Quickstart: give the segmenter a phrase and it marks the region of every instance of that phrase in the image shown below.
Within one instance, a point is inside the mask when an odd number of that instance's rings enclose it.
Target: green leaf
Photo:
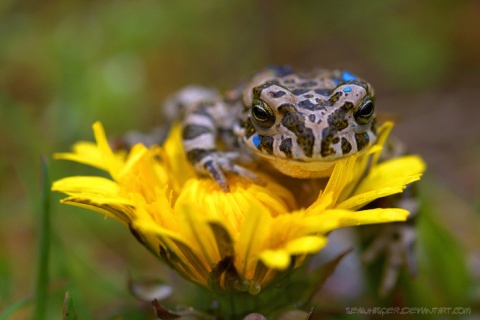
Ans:
[[[418,219],[418,250],[417,254],[419,267],[417,278],[406,282],[410,300],[429,306],[463,306],[472,304],[471,295],[474,283],[467,267],[467,247],[459,241],[457,233],[472,232],[471,237],[477,232],[469,230],[463,225],[455,226],[448,220],[452,214],[467,220],[473,226],[476,222],[473,216],[465,216],[457,210],[462,210],[459,203],[454,203],[455,199],[449,195],[447,191],[434,186],[430,182],[424,190],[430,190],[422,196],[423,209]],[[450,207],[446,213],[444,208],[453,205],[454,212]],[[442,199],[442,204],[437,203],[436,199]]]
[[[74,308],[73,301],[73,300],[70,296],[69,292],[68,291],[65,293],[65,297],[63,305],[63,320],[77,320],[78,318]]]

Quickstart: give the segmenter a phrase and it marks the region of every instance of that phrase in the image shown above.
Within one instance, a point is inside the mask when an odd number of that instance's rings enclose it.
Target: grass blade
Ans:
[[[38,245],[39,245],[38,250],[39,253],[38,258],[38,270],[35,293],[36,303],[33,319],[38,320],[45,319],[48,294],[48,266],[49,258],[50,236],[50,182],[48,172],[48,164],[46,158],[42,156],[41,181],[42,185],[39,218]]]

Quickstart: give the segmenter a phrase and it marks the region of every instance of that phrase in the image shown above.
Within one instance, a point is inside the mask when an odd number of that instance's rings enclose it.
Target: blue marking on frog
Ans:
[[[343,91],[343,92],[348,93],[346,92],[351,92],[352,90],[353,89],[349,86],[348,86],[344,88]]]
[[[254,135],[256,136],[253,136],[252,141],[255,147],[258,148],[258,147],[261,143],[261,141],[258,135]]]
[[[344,82],[356,80],[358,78],[349,72],[347,71],[345,71],[343,72],[342,73],[341,77]]]

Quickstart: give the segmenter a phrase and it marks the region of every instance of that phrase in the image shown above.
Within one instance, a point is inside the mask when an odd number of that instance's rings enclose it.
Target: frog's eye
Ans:
[[[270,128],[275,122],[275,116],[271,108],[263,100],[259,99],[253,99],[252,108],[252,118],[253,122],[261,128],[266,129]]]
[[[358,108],[355,112],[354,115],[355,121],[359,124],[367,124],[372,117],[374,112],[374,103],[372,99],[373,98],[366,96],[361,102]]]

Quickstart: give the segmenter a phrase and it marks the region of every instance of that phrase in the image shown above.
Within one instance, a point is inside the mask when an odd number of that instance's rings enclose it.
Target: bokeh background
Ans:
[[[267,65],[286,64],[304,70],[320,67],[347,69],[372,83],[376,91],[377,110],[396,121],[395,134],[407,144],[411,152],[422,154],[430,167],[420,186],[420,199],[424,205],[423,218],[419,218],[419,276],[414,280],[402,277],[403,294],[386,302],[366,293],[328,299],[328,294],[322,295],[317,308],[340,316],[344,307],[385,305],[443,307],[470,307],[478,313],[480,305],[480,187],[480,2],[473,0],[444,0],[306,1],[270,0],[196,1],[192,0],[84,1],[28,1],[2,0],[0,8],[0,317],[10,309],[15,311],[11,319],[27,319],[35,309],[32,301],[38,272],[41,199],[41,156],[46,156],[51,180],[70,175],[93,173],[80,165],[51,160],[52,153],[67,150],[76,140],[92,140],[91,126],[96,119],[102,121],[109,134],[120,135],[130,130],[146,130],[162,123],[161,108],[163,99],[170,93],[186,84],[197,83],[225,90]],[[176,277],[143,249],[121,225],[97,214],[58,204],[61,195],[51,194],[51,219],[48,298],[45,306],[50,319],[60,317],[64,292],[70,291],[81,319],[110,319],[120,315],[125,319],[151,319],[152,312],[130,295],[127,288],[128,275],[168,280]]]

